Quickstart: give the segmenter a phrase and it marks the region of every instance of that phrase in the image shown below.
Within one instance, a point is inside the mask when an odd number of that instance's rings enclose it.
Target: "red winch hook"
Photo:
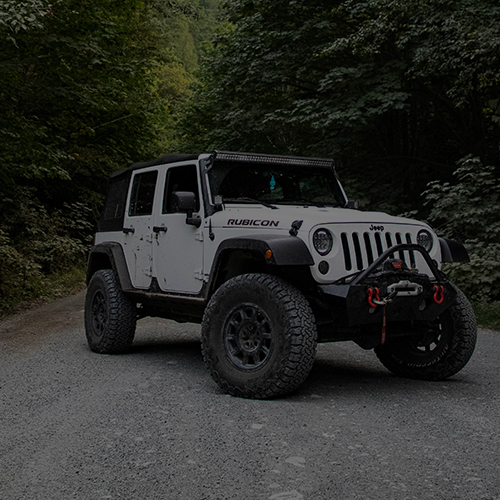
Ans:
[[[435,291],[434,294],[433,298],[434,300],[437,304],[441,304],[443,302],[444,298],[444,286],[439,286],[435,285],[434,288]],[[440,298],[438,298],[438,296],[440,293]]]
[[[383,317],[382,326],[381,341],[381,345],[385,345],[386,335],[386,329],[387,325],[386,318],[386,305],[393,299],[386,299],[381,302],[379,295],[379,289],[375,287],[374,289],[368,287],[368,302],[371,307],[375,308],[378,306],[383,306]]]

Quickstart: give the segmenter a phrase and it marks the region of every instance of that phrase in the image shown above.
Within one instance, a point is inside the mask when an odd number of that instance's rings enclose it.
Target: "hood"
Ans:
[[[281,205],[276,210],[260,205],[240,204],[231,204],[222,211],[212,215],[212,223],[214,227],[226,227],[248,226],[255,228],[289,231],[294,221],[302,221],[301,232],[308,231],[319,225],[364,225],[369,229],[375,229],[379,226],[386,224],[424,227],[430,229],[427,224],[414,220],[400,217],[396,217],[380,212],[365,212],[343,208],[323,207],[285,206]]]

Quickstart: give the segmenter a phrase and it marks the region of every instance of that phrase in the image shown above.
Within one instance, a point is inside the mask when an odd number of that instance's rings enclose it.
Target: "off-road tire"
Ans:
[[[429,328],[429,332],[417,338],[404,337],[391,340],[375,349],[376,354],[384,366],[397,376],[415,379],[428,380],[443,380],[450,377],[458,372],[467,364],[474,350],[477,336],[477,328],[475,316],[471,305],[463,293],[455,287],[457,294],[454,302],[438,319],[435,324]]]
[[[316,352],[317,334],[314,316],[309,304],[301,292],[284,280],[266,274],[245,274],[231,279],[221,286],[212,297],[205,311],[202,324],[202,352],[205,363],[213,378],[224,391],[234,396],[257,399],[270,399],[290,393],[303,383],[312,368]]]
[[[92,351],[104,354],[115,354],[122,353],[128,350],[132,344],[135,333],[137,314],[136,306],[123,293],[112,270],[99,270],[91,278],[87,291],[85,305],[85,325],[88,344]]]

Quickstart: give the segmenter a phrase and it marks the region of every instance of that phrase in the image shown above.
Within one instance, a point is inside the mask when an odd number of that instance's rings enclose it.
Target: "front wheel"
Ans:
[[[463,293],[456,287],[457,294],[454,303],[433,323],[428,325],[427,330],[417,337],[409,337],[397,338],[375,348],[375,352],[384,366],[396,375],[409,378],[427,380],[443,380],[459,372],[468,362],[474,350],[477,336],[477,328],[475,316],[471,305]]]
[[[87,291],[85,305],[85,324],[87,341],[91,350],[98,353],[111,354],[120,353],[126,351],[132,343],[135,333],[137,315],[136,306],[122,292],[113,271],[108,269],[97,271],[91,278]]]
[[[294,390],[304,381],[313,365],[316,350],[317,334],[313,313],[305,297],[295,288],[284,280],[264,274],[246,274],[233,278],[220,287],[209,302],[202,323],[202,351],[205,362],[213,378],[224,391],[235,396],[259,399],[268,399],[286,394]]]

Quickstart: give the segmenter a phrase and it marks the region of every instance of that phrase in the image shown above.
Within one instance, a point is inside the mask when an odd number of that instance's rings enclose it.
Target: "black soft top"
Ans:
[[[168,154],[158,158],[150,161],[144,162],[137,162],[131,165],[125,170],[118,171],[113,173],[110,177],[115,177],[129,171],[136,170],[153,166],[179,162],[186,161],[192,161],[198,159],[199,155],[195,154]]]
[[[146,162],[138,162],[131,165],[128,169],[130,170],[134,170],[148,167],[153,166],[166,164],[184,161],[190,161],[198,159],[199,155],[193,154],[168,154],[156,159]]]

